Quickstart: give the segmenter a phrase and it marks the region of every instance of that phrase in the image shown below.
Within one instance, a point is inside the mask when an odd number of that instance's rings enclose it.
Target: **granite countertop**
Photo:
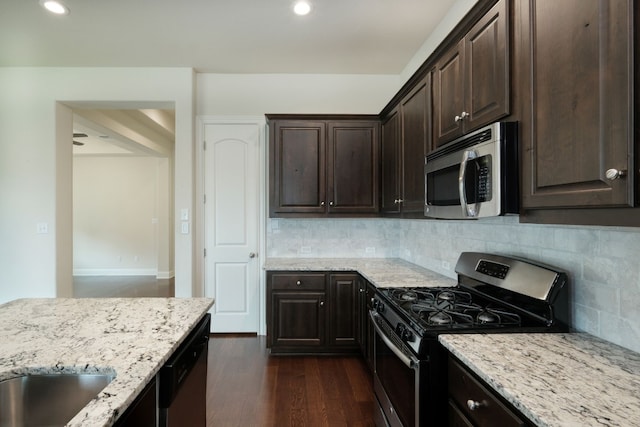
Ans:
[[[584,333],[569,333],[565,334],[474,334],[440,335],[439,340],[447,349],[486,382],[500,395],[510,402],[536,425],[546,427],[625,426],[640,426],[640,354]]]
[[[59,299],[19,299],[0,306],[0,381],[25,374],[70,373],[102,373],[115,374],[113,381],[69,422],[68,426],[109,426],[113,424],[117,416],[123,413],[212,305],[214,299],[204,298],[116,298],[82,299],[63,298]]]
[[[357,272],[370,282],[377,287],[449,287],[457,285],[458,281],[400,259],[376,258],[353,258],[349,259],[317,258],[268,258],[263,268],[269,271],[353,271]]]

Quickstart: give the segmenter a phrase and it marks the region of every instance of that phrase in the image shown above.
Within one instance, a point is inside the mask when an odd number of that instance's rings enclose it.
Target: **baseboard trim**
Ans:
[[[73,269],[73,276],[156,276],[158,273],[156,269]]]

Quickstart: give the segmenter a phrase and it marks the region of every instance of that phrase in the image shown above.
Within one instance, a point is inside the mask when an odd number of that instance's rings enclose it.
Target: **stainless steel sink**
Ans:
[[[69,421],[113,380],[113,376],[106,374],[56,374],[46,375],[38,374],[36,375],[25,375],[0,382],[0,427],[63,426]]]

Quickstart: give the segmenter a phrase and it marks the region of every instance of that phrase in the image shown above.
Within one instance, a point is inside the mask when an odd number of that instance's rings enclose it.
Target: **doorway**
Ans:
[[[155,108],[88,108],[73,108],[73,292],[75,297],[126,297],[149,296],[167,297],[175,295],[174,274],[174,242],[173,229],[175,117],[174,110]]]
[[[265,209],[264,166],[264,118],[245,119],[211,119],[202,119],[200,129],[203,144],[201,155],[204,241],[203,246],[203,261],[204,295],[216,299],[211,311],[212,317],[212,332],[230,332],[255,333],[264,331],[260,307],[264,307],[263,274],[260,274],[264,250],[264,215]]]

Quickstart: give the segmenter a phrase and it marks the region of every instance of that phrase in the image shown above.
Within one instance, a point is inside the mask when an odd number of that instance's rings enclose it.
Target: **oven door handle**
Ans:
[[[477,204],[469,205],[466,199],[466,187],[465,183],[466,179],[466,173],[467,165],[468,161],[476,158],[478,154],[475,150],[465,150],[463,153],[458,177],[459,191],[460,203],[465,217],[469,217],[474,218],[478,216]]]
[[[385,333],[382,329],[377,323],[379,321],[383,321],[378,313],[371,311],[369,313],[373,325],[377,333],[382,340],[392,351],[405,365],[411,369],[415,369],[419,367],[419,360],[408,355],[400,349],[387,337]]]

